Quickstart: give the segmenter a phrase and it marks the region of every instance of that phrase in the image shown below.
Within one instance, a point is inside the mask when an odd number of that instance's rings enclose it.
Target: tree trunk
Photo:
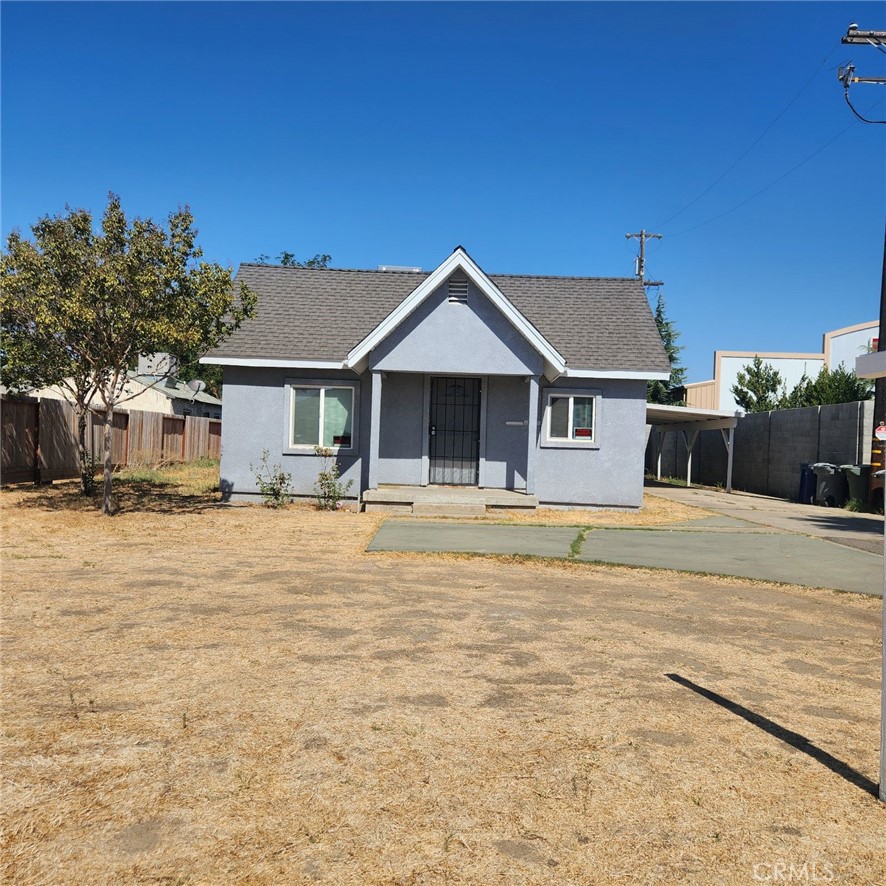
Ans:
[[[78,452],[80,471],[80,491],[82,495],[89,495],[94,488],[92,474],[92,460],[87,451],[86,442],[86,431],[89,412],[87,408],[77,404],[75,407],[76,411],[78,432]]]
[[[113,512],[111,490],[112,492],[112,448],[113,406],[106,406],[103,430],[103,462],[104,466],[103,483],[102,514],[110,516]]]

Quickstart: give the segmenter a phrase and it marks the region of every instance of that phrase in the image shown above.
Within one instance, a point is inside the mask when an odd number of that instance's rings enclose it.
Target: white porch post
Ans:
[[[371,371],[371,402],[370,425],[368,489],[376,489],[378,484],[378,472],[380,425],[383,374],[378,371]]]
[[[537,455],[538,429],[538,412],[539,376],[530,376],[527,381],[528,394],[529,398],[528,410],[527,445],[526,478],[526,492],[530,495],[535,494],[535,482]]]
[[[656,478],[659,482],[661,480],[662,456],[665,439],[665,431],[659,427],[657,435],[656,447],[657,451],[656,464]]]
[[[684,430],[682,433],[687,452],[687,469],[686,484],[688,489],[691,485],[692,450],[699,432],[695,431],[688,432]]]

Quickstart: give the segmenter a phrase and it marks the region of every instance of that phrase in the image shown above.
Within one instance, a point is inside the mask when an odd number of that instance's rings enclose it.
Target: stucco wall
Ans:
[[[596,420],[596,448],[584,449],[538,445],[536,467],[536,494],[542,504],[590,504],[603,506],[638,507],[642,505],[644,452],[645,448],[646,382],[641,380],[608,380],[561,378],[551,385],[543,379],[540,384],[539,428],[544,421],[545,393],[551,388],[585,389],[602,393]]]
[[[544,361],[527,341],[485,296],[471,282],[467,304],[449,303],[447,285],[443,285],[432,294],[389,336],[370,354],[370,368],[391,371],[446,373],[473,375],[502,374],[527,375],[540,374]]]
[[[487,379],[486,390],[482,393],[486,400],[486,433],[484,485],[491,488],[525,489],[529,429],[526,425],[529,413],[529,395],[527,383],[520,377],[500,377],[492,376]],[[521,426],[511,425],[507,422],[520,422]]]
[[[378,483],[416,485],[421,483],[423,436],[426,427],[424,419],[424,375],[389,373],[382,381],[381,430],[379,444]]]
[[[258,497],[255,476],[249,465],[259,465],[264,447],[269,450],[269,464],[280,463],[284,471],[292,475],[293,487],[298,494],[310,495],[319,470],[319,459],[311,452],[286,451],[289,391],[286,381],[295,377],[322,380],[341,380],[359,384],[356,453],[340,455],[337,459],[343,481],[355,481],[348,497],[357,497],[365,478],[365,459],[360,456],[367,451],[369,436],[369,374],[365,373],[358,379],[355,374],[319,370],[267,369],[240,367],[224,367],[225,419],[222,425],[222,453],[220,471],[223,497],[235,499]]]
[[[846,370],[854,370],[856,358],[869,352],[872,340],[878,336],[878,323],[873,323],[864,329],[856,329],[837,335],[831,334],[829,350],[829,367],[833,372],[842,363]]]

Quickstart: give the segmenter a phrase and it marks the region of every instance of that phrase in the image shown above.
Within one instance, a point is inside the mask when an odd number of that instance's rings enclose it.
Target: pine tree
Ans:
[[[666,305],[663,295],[659,292],[654,313],[654,317],[661,340],[671,368],[670,378],[666,381],[652,381],[648,383],[647,394],[647,402],[666,405],[673,405],[679,402],[675,389],[680,387],[685,383],[686,369],[679,364],[679,354],[684,347],[676,344],[680,334],[676,331],[673,321],[669,320],[666,313]]]
[[[748,413],[769,411],[779,408],[779,390],[784,397],[785,383],[780,373],[769,363],[764,363],[757,354],[752,362],[737,373],[737,384],[730,389],[737,404]]]

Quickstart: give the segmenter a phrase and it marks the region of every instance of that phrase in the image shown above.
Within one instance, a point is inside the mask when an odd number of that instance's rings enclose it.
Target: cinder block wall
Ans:
[[[733,471],[734,489],[791,499],[797,499],[801,463],[830,462],[838,464],[869,464],[873,431],[873,400],[835,405],[750,414],[740,420],[736,429]],[[727,466],[726,448],[720,430],[700,432],[692,450],[692,481],[700,484],[725,486]],[[682,478],[686,476],[687,453],[682,433],[666,433],[662,453],[662,475]],[[656,468],[657,434],[652,431],[646,453],[646,469],[654,473]]]

